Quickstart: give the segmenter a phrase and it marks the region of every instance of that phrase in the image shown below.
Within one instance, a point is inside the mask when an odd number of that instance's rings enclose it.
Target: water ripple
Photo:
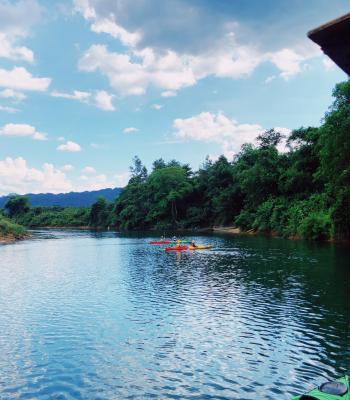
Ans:
[[[0,248],[0,399],[13,399],[225,399],[288,398],[326,380],[343,374],[350,365],[350,319],[348,250],[331,246],[319,247],[305,243],[263,238],[198,237],[196,241],[215,245],[212,251],[166,253],[161,247],[148,245],[149,238],[137,236],[129,237],[116,234],[75,231],[40,231],[33,240]]]

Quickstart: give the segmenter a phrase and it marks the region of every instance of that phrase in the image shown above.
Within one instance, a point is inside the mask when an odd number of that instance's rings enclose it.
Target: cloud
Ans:
[[[162,89],[175,90],[195,84],[196,80],[193,73],[175,53],[170,52],[160,55],[156,54],[152,49],[146,49],[136,54],[137,60],[134,61],[129,54],[115,53],[108,52],[106,46],[102,45],[92,45],[84,54],[79,63],[80,70],[91,72],[99,70],[102,74],[106,76],[112,88],[118,93],[125,95],[140,95],[145,93],[147,88],[151,85]]]
[[[19,111],[17,108],[10,107],[8,106],[4,106],[0,105],[0,111],[2,111],[10,113],[15,113]]]
[[[83,175],[79,179],[74,181],[67,178],[65,172],[71,171],[74,168],[68,164],[59,169],[50,163],[45,163],[39,168],[33,168],[29,166],[26,160],[22,157],[13,158],[8,157],[0,161],[0,195],[6,195],[10,193],[24,194],[31,193],[63,193],[73,191],[97,190],[109,187],[124,186],[121,182],[125,183],[129,172],[116,175],[110,180],[105,174],[96,174],[88,176]]]
[[[24,93],[16,91],[12,89],[5,89],[1,91],[0,92],[0,97],[3,98],[11,99],[16,102],[19,102],[25,99],[26,97],[26,95]]]
[[[115,109],[112,102],[113,97],[114,96],[110,94],[103,90],[99,90],[101,91],[97,91],[95,97],[95,105],[99,108],[106,111],[114,111]]]
[[[19,137],[30,137],[35,140],[47,140],[47,135],[46,133],[38,132],[35,127],[32,126],[28,124],[19,124],[9,123],[0,128],[0,135],[4,136]]]
[[[86,101],[91,95],[91,93],[83,91],[74,90],[72,93],[68,93],[56,91],[52,91],[51,94],[52,97],[55,97],[68,99],[82,101]]]
[[[65,92],[53,91],[51,92],[51,96],[54,97],[67,99],[79,101],[83,103],[93,105],[103,110],[108,111],[113,111],[116,109],[113,105],[112,100],[114,96],[103,90],[96,91],[94,94],[84,91],[75,90],[70,93]]]
[[[139,42],[141,35],[137,32],[129,32],[114,22],[108,19],[101,19],[91,25],[91,31],[98,33],[106,33],[110,35],[115,38],[119,39],[122,43],[128,46],[135,46]]]
[[[8,157],[3,160],[0,160],[0,194],[5,195],[9,193],[19,193],[17,194],[52,192],[52,193],[67,192],[73,189],[72,183],[68,181],[64,173],[49,163],[44,163],[40,169],[30,168],[27,164],[26,160],[21,157],[15,158]]]
[[[79,191],[92,190],[98,190],[103,189],[108,187],[111,188],[116,186],[116,181],[115,179],[111,180],[109,180],[107,176],[104,174],[94,174],[96,175],[91,175],[89,176],[85,175],[81,175],[79,178],[79,182],[76,187],[75,190]]]
[[[323,57],[322,62],[327,72],[328,71],[333,70],[336,66],[336,64],[328,57]]]
[[[281,77],[287,80],[292,76],[298,74],[301,70],[302,61],[304,61],[304,57],[302,55],[291,49],[286,48],[277,52],[270,54],[269,58],[272,63],[281,71],[280,74]]]
[[[34,60],[34,56],[33,52],[29,49],[27,47],[23,46],[18,47],[13,45],[12,41],[3,34],[2,35],[0,31],[0,57],[15,60],[21,60],[29,62],[33,62]]]
[[[139,129],[134,127],[128,127],[124,129],[123,132],[126,133],[130,133],[139,131]]]
[[[46,91],[51,83],[51,79],[46,77],[42,78],[33,77],[25,68],[21,67],[14,67],[12,70],[0,69],[0,87],[3,87],[16,90],[31,91]]]
[[[61,169],[61,171],[68,172],[73,170],[74,168],[71,164],[67,164],[60,168]]]
[[[122,187],[126,186],[130,178],[130,172],[128,171],[118,174],[116,174],[114,175],[115,185],[117,187]]]
[[[163,91],[161,94],[162,97],[174,97],[178,94],[174,91],[173,91],[167,90],[169,91]]]
[[[39,4],[34,0],[23,0],[15,2],[11,2],[4,0],[0,0],[0,57],[15,60],[30,62],[34,62],[34,55],[31,49],[24,46],[18,45],[16,43],[23,38],[27,37],[33,24],[34,24],[40,20],[41,10]]]
[[[173,123],[174,134],[177,139],[201,141],[209,143],[216,143],[220,145],[224,155],[230,158],[240,150],[241,146],[245,143],[255,143],[256,137],[266,130],[259,124],[240,124],[236,121],[227,117],[221,111],[216,114],[208,112],[203,112],[187,119],[175,119]],[[291,132],[288,128],[277,127],[276,130],[286,135]]]
[[[90,166],[88,166],[84,167],[81,171],[82,173],[87,174],[96,174],[96,172],[95,168],[94,168]]]
[[[272,82],[272,81],[276,79],[276,76],[274,75],[270,75],[272,76],[268,76],[264,81],[264,83],[268,84]]]
[[[204,6],[199,3],[194,4],[185,0],[176,0],[161,3],[153,1],[136,0],[131,3],[120,0],[75,0],[75,7],[91,24],[90,28],[96,33],[103,32],[122,42],[128,49],[124,52],[110,52],[105,45],[95,44],[85,51],[79,62],[79,69],[89,72],[98,71],[107,77],[111,87],[120,95],[142,95],[152,86],[162,90],[161,95],[165,97],[172,97],[178,90],[195,85],[200,80],[212,76],[219,78],[241,79],[248,76],[262,63],[271,63],[278,69],[280,77],[286,80],[302,72],[306,61],[321,54],[318,48],[303,36],[297,40],[287,33],[279,31],[272,33],[265,26],[262,33],[253,20],[248,25],[236,20],[233,16],[241,14],[235,5],[225,5],[216,8],[206,1]],[[278,46],[280,37],[285,34],[288,38],[282,48]]]
[[[163,109],[163,105],[157,104],[152,104],[151,107],[152,108],[156,110],[160,110],[162,107]]]
[[[57,147],[58,152],[59,151],[72,152],[80,152],[81,150],[81,146],[78,144],[72,141],[68,141],[64,144],[62,144]]]

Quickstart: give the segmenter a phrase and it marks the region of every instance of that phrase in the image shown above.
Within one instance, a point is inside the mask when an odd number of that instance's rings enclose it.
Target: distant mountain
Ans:
[[[58,206],[65,207],[69,206],[74,207],[89,207],[96,201],[97,197],[103,196],[108,202],[114,201],[119,195],[123,189],[121,188],[108,188],[94,191],[76,192],[65,193],[55,194],[50,193],[40,194],[25,194],[29,199],[31,207],[42,206]],[[3,208],[9,196],[0,197],[0,208]]]

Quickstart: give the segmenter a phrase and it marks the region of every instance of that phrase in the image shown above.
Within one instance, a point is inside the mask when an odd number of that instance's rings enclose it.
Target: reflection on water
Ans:
[[[9,399],[225,399],[288,398],[328,379],[344,374],[350,366],[350,287],[349,248],[326,244],[322,245],[258,237],[203,236],[196,238],[197,242],[214,244],[214,250],[166,253],[161,247],[147,245],[149,238],[141,235],[128,236],[112,233],[73,231],[42,231],[36,233],[33,240],[0,247],[0,398]]]

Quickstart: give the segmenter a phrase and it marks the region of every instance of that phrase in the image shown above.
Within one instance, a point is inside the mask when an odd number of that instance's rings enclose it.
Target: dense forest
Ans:
[[[108,203],[101,197],[89,208],[81,209],[74,208],[40,207],[30,208],[27,199],[10,198],[4,211],[17,222],[27,226],[76,226],[107,227],[124,230],[158,229],[162,230],[189,229],[215,226],[234,225],[244,230],[253,230],[289,237],[300,237],[314,239],[349,239],[350,235],[350,80],[337,85],[333,93],[334,101],[326,114],[320,127],[303,127],[295,130],[286,138],[279,132],[272,129],[258,136],[256,145],[244,144],[232,161],[222,156],[215,162],[207,158],[198,171],[192,171],[190,167],[173,160],[167,163],[162,159],[156,160],[149,173],[138,157],[134,157],[129,183],[114,202]],[[277,148],[282,140],[286,140],[288,152],[279,152]]]

